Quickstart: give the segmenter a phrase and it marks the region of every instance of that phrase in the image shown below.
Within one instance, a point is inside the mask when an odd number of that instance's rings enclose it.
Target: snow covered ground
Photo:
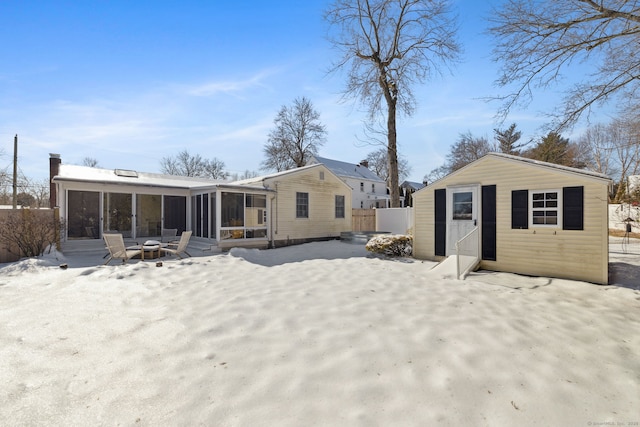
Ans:
[[[236,249],[224,254],[199,253],[188,259],[164,258],[161,268],[153,260],[103,266],[100,254],[65,258],[59,253],[0,266],[0,425],[110,425],[313,426],[538,425],[639,425],[640,416],[640,242],[611,239],[611,286],[540,277],[527,277],[504,273],[475,272],[462,282],[429,270],[436,264],[408,259],[387,259],[367,254],[364,247],[333,241],[262,251]]]

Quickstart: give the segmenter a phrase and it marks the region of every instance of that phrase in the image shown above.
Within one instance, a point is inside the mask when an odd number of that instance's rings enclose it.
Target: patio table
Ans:
[[[140,258],[143,260],[146,258],[149,259],[155,259],[161,256],[161,247],[167,247],[167,244],[159,242],[150,243],[145,241],[145,244],[140,245],[136,245],[127,247],[127,249],[141,250]]]

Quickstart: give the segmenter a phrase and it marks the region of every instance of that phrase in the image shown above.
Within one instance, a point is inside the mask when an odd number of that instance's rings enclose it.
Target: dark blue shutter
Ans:
[[[496,261],[496,185],[490,185],[486,186],[482,186],[482,214],[481,225],[482,259],[485,260]]]
[[[563,187],[563,213],[562,215],[563,219],[563,230],[584,230],[584,186],[577,186],[575,187]]]
[[[517,190],[512,192],[512,220],[511,229],[528,229],[528,190]]]
[[[434,190],[435,227],[434,233],[435,241],[435,256],[446,256],[446,191],[445,189]]]

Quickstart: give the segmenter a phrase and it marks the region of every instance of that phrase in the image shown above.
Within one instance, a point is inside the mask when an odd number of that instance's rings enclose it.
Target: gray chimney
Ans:
[[[369,163],[368,160],[362,160],[359,165],[364,167],[367,168],[369,167]]]

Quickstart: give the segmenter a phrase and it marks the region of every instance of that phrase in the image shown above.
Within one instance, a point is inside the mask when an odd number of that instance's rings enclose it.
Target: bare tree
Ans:
[[[376,175],[388,183],[390,178],[389,169],[388,152],[385,148],[381,148],[368,154],[366,158],[369,169],[373,171]],[[411,167],[406,159],[399,155],[398,162],[398,180],[403,181],[406,179],[411,171]]]
[[[460,134],[458,140],[450,147],[450,151],[446,157],[446,163],[433,170],[424,177],[424,181],[431,183],[442,178],[491,152],[493,148],[486,137],[474,137],[469,130],[468,132]]]
[[[577,143],[583,151],[587,153],[587,167],[596,172],[612,176],[618,173],[617,169],[614,164],[615,135],[611,135],[611,127],[603,124],[595,124],[588,127],[583,135],[577,139]]]
[[[614,142],[614,154],[619,170],[619,179],[614,201],[618,203],[623,200],[627,189],[627,177],[636,174],[640,171],[640,144],[638,144],[638,137],[640,134],[640,121],[636,118],[628,116],[612,122],[610,126],[610,136]]]
[[[445,164],[438,167],[434,169],[427,174],[423,178],[423,182],[430,184],[447,176],[450,172],[449,166]]]
[[[447,156],[447,161],[449,172],[453,172],[482,157],[492,151],[491,145],[486,137],[474,137],[470,132],[459,135],[459,139],[451,146],[450,152]]]
[[[208,160],[202,158],[199,154],[193,155],[184,150],[174,157],[164,157],[161,161],[161,169],[162,173],[172,175],[218,179],[222,180],[228,178],[228,173],[224,171],[225,163],[215,158]]]
[[[292,106],[282,106],[274,120],[275,128],[270,131],[267,144],[264,148],[265,159],[262,163],[263,169],[281,171],[304,166],[312,155],[317,154],[319,148],[324,144],[326,135],[326,127],[320,123],[320,115],[314,108],[310,100],[305,97],[294,99]]]
[[[368,110],[371,121],[380,114],[386,115],[387,145],[389,168],[389,184],[392,207],[400,207],[396,121],[398,111],[410,116],[416,108],[416,101],[413,95],[412,86],[427,80],[435,74],[439,74],[441,65],[448,66],[457,61],[461,49],[456,39],[457,26],[447,0],[336,0],[326,14],[326,18],[333,30],[330,42],[341,51],[341,57],[333,67],[333,71],[347,69],[347,82],[344,92],[345,97],[358,98]]]
[[[576,122],[584,113],[588,113],[594,105],[600,105],[619,95],[633,101],[640,87],[640,58],[637,53],[640,36],[640,6],[637,1],[611,0],[511,0],[503,3],[490,20],[494,25],[489,31],[497,41],[493,54],[495,59],[502,64],[501,74],[496,82],[501,87],[515,85],[512,92],[500,98],[504,102],[499,113],[504,118],[514,105],[531,102],[534,89],[549,87],[561,79],[569,66],[581,63],[592,63],[597,71],[588,74],[588,79],[575,85],[566,92],[562,107],[555,114],[555,129],[559,130]]]
[[[242,173],[241,174],[236,172],[237,173],[230,174],[229,179],[232,181],[236,181],[254,178],[258,177],[259,175],[256,171],[252,171],[247,169]]]
[[[96,168],[99,167],[99,164],[97,159],[90,157],[84,157],[82,163],[83,166],[92,167]]]

